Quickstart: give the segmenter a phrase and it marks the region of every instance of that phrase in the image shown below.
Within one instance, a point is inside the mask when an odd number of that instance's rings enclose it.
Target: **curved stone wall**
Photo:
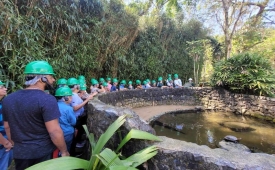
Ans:
[[[204,109],[215,109],[233,111],[237,113],[260,116],[264,119],[274,121],[274,113],[275,101],[271,98],[232,94],[222,89],[204,88],[183,88],[179,89],[161,89],[133,90],[108,93],[100,95],[95,99],[89,102],[88,109],[88,123],[89,131],[95,134],[96,140],[118,116],[125,114],[129,115],[125,124],[120,130],[123,136],[132,128],[146,131],[155,134],[155,131],[149,126],[148,122],[143,121],[130,109],[135,107],[176,104],[180,105],[193,106]],[[127,144],[123,149],[123,154],[127,156],[142,149],[147,146],[153,144],[159,147],[159,153],[152,159],[148,163],[148,169],[152,170],[183,169],[275,169],[275,156],[267,154],[254,153],[234,152],[228,151],[221,149],[210,149],[209,147],[172,139],[165,137],[161,137],[163,141],[154,143],[145,141],[134,140]],[[115,134],[108,147],[114,149],[118,146],[120,139],[118,134]]]

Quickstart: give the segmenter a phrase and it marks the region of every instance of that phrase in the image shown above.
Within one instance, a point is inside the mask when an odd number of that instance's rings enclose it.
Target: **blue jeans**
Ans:
[[[73,134],[69,134],[65,136],[64,137],[67,147],[68,152],[69,152],[71,147],[74,135],[74,132]]]
[[[13,151],[12,149],[8,151],[6,151],[6,148],[2,146],[0,146],[1,150],[0,148],[0,169],[3,170],[7,170],[11,163],[13,158]]]

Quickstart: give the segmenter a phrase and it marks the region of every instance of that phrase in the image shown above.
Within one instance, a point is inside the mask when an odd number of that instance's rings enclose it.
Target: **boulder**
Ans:
[[[246,152],[251,153],[251,150],[246,146],[242,144],[238,143],[231,142],[227,142],[224,140],[223,140],[219,142],[219,147],[228,151],[242,152]]]

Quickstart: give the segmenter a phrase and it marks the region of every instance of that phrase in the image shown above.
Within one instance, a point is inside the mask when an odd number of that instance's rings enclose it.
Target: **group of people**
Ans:
[[[52,67],[48,62],[42,61],[33,61],[26,65],[24,72],[25,76],[25,84],[26,88],[7,95],[7,90],[5,87],[5,83],[0,82],[0,99],[1,97],[0,111],[0,169],[7,169],[13,158],[16,170],[23,170],[33,165],[53,158],[53,154],[55,150],[58,150],[60,156],[70,156],[70,148],[73,142],[77,143],[79,131],[85,116],[84,105],[98,93],[96,92],[86,96],[85,101],[79,96],[80,87],[77,79],[68,80],[67,86],[58,88],[55,92],[55,97],[46,93],[45,90],[53,89],[55,80],[53,76],[55,75]]]
[[[7,95],[7,90],[4,83],[0,80],[0,169],[7,169],[13,159],[17,170],[23,170],[33,165],[53,158],[53,153],[58,151],[60,157],[74,155],[74,149],[79,143],[81,146],[82,135],[84,132],[82,125],[86,123],[87,118],[85,112],[84,107],[96,94],[104,92],[111,92],[129,89],[167,88],[172,88],[189,87],[194,86],[190,77],[188,84],[183,85],[177,74],[174,74],[174,81],[170,73],[167,79],[164,83],[162,77],[158,77],[158,81],[146,79],[142,82],[136,79],[134,87],[132,80],[127,83],[124,79],[119,82],[116,78],[100,78],[98,82],[96,79],[91,79],[90,93],[87,92],[87,86],[85,77],[81,75],[77,78],[71,78],[67,79],[63,78],[57,80],[56,87],[54,88],[55,81],[54,76],[55,74],[51,65],[45,61],[33,61],[26,65],[24,72],[25,76],[25,84],[26,88]],[[54,89],[54,97],[46,92]]]
[[[91,82],[90,91],[91,93],[96,92],[100,93],[105,92],[110,92],[127,90],[138,89],[159,88],[173,88],[190,87],[194,87],[194,84],[191,77],[188,81],[184,84],[183,85],[181,79],[179,79],[178,74],[174,74],[174,80],[172,79],[172,75],[168,73],[168,78],[164,82],[162,77],[158,77],[157,81],[154,80],[150,81],[150,79],[147,79],[142,82],[140,80],[136,80],[134,85],[132,81],[128,81],[126,84],[126,80],[121,80],[119,83],[116,78],[110,79],[112,78],[106,78],[106,81],[104,78],[100,78],[99,81],[93,78],[92,77]],[[86,90],[86,82],[84,76],[79,76],[79,82],[80,87],[83,87],[84,92],[87,93]],[[62,86],[66,84],[66,79],[63,78],[58,80],[58,86]],[[64,81],[62,85],[61,80]]]

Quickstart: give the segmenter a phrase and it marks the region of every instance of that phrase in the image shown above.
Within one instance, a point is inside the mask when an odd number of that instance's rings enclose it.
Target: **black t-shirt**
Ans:
[[[48,132],[44,123],[52,120],[60,118],[60,113],[58,107],[56,99],[52,96],[43,92],[42,90],[28,89],[24,90],[20,90],[5,97],[2,104],[3,106],[3,119],[9,123],[11,133],[11,137],[14,142],[14,158],[19,159],[33,159],[40,158],[49,154],[56,148],[52,142]]]

